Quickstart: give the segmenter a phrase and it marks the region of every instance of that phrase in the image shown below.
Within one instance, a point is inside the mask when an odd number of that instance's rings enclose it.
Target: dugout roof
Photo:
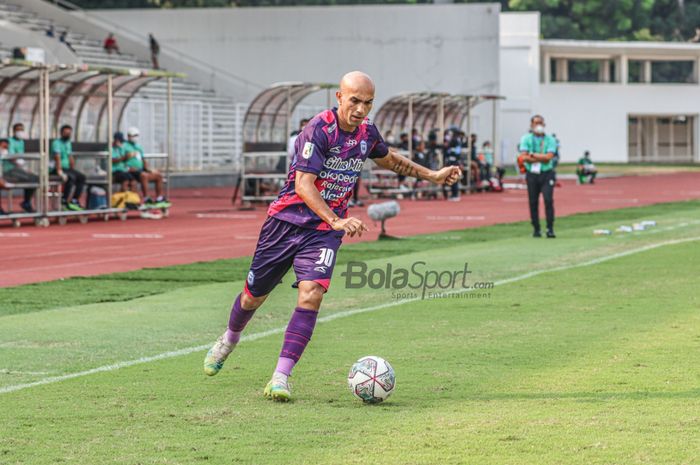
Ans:
[[[107,104],[108,80],[111,80],[116,127],[119,127],[125,108],[133,96],[143,87],[153,81],[164,78],[185,77],[181,74],[161,71],[96,67],[81,65],[46,65],[18,60],[7,59],[0,61],[0,124],[10,133],[13,123],[23,122],[28,138],[40,138],[39,78],[41,71],[49,71],[49,122],[52,134],[48,137],[55,137],[61,125],[68,124],[74,127],[74,141],[89,142],[97,142],[110,139],[108,132]]]
[[[309,95],[322,90],[326,90],[328,94],[327,100],[330,100],[330,90],[337,88],[337,84],[323,83],[293,82],[281,82],[272,85],[257,95],[248,107],[243,124],[243,139],[246,147],[262,146],[266,144],[279,143],[286,143],[292,128],[291,119],[294,110],[299,103]]]
[[[464,127],[472,108],[484,102],[505,99],[505,97],[496,95],[458,95],[436,92],[414,92],[401,94],[391,98],[382,105],[374,119],[375,124],[383,132],[390,130],[397,132],[404,131],[409,131],[413,128],[417,128],[420,133],[424,134],[435,128]],[[444,118],[441,122],[441,110]]]

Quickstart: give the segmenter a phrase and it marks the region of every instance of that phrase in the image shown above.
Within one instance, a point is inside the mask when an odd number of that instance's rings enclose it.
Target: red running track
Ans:
[[[161,220],[130,219],[124,222],[114,219],[108,222],[94,219],[85,225],[73,223],[63,226],[53,224],[48,228],[39,228],[29,225],[17,229],[0,225],[0,255],[3,265],[0,271],[0,287],[52,280],[74,276],[83,276],[251,255],[254,250],[259,229],[265,217],[265,210],[239,211],[230,205],[231,188],[172,191],[174,205],[169,218]],[[402,236],[466,228],[529,219],[526,190],[511,189],[499,194],[489,193],[463,196],[461,202],[401,200],[401,214],[387,223],[388,232],[393,235]],[[565,180],[555,193],[555,208],[558,216],[594,211],[700,198],[700,172],[668,175],[600,179],[595,185],[579,185]],[[355,208],[350,212],[366,221],[372,230],[362,238],[345,239],[347,243],[361,240],[376,240],[379,228],[368,219],[365,208]]]

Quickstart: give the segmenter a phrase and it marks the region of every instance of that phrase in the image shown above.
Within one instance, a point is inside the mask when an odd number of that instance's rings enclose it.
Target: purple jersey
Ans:
[[[332,210],[341,218],[346,217],[348,200],[352,194],[366,158],[382,158],[388,154],[388,148],[375,126],[367,119],[351,133],[341,130],[338,124],[336,109],[325,111],[314,117],[297,137],[287,180],[278,197],[269,207],[267,215],[305,228],[323,230],[331,229],[330,225],[322,221],[304,202],[295,192],[295,179],[297,170],[318,175],[315,184],[321,196]]]

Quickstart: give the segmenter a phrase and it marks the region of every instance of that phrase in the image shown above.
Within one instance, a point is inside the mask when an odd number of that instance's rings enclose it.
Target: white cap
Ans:
[[[130,136],[137,136],[140,134],[138,128],[134,127],[130,127],[127,132],[127,135]]]

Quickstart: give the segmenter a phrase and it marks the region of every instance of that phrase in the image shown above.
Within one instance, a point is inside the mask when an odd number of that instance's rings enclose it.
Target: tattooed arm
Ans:
[[[381,167],[392,171],[400,175],[426,180],[436,184],[443,184],[452,185],[460,179],[462,174],[460,168],[456,166],[448,166],[436,171],[431,170],[416,163],[403,156],[394,148],[390,148],[388,153],[385,157],[373,159]]]

